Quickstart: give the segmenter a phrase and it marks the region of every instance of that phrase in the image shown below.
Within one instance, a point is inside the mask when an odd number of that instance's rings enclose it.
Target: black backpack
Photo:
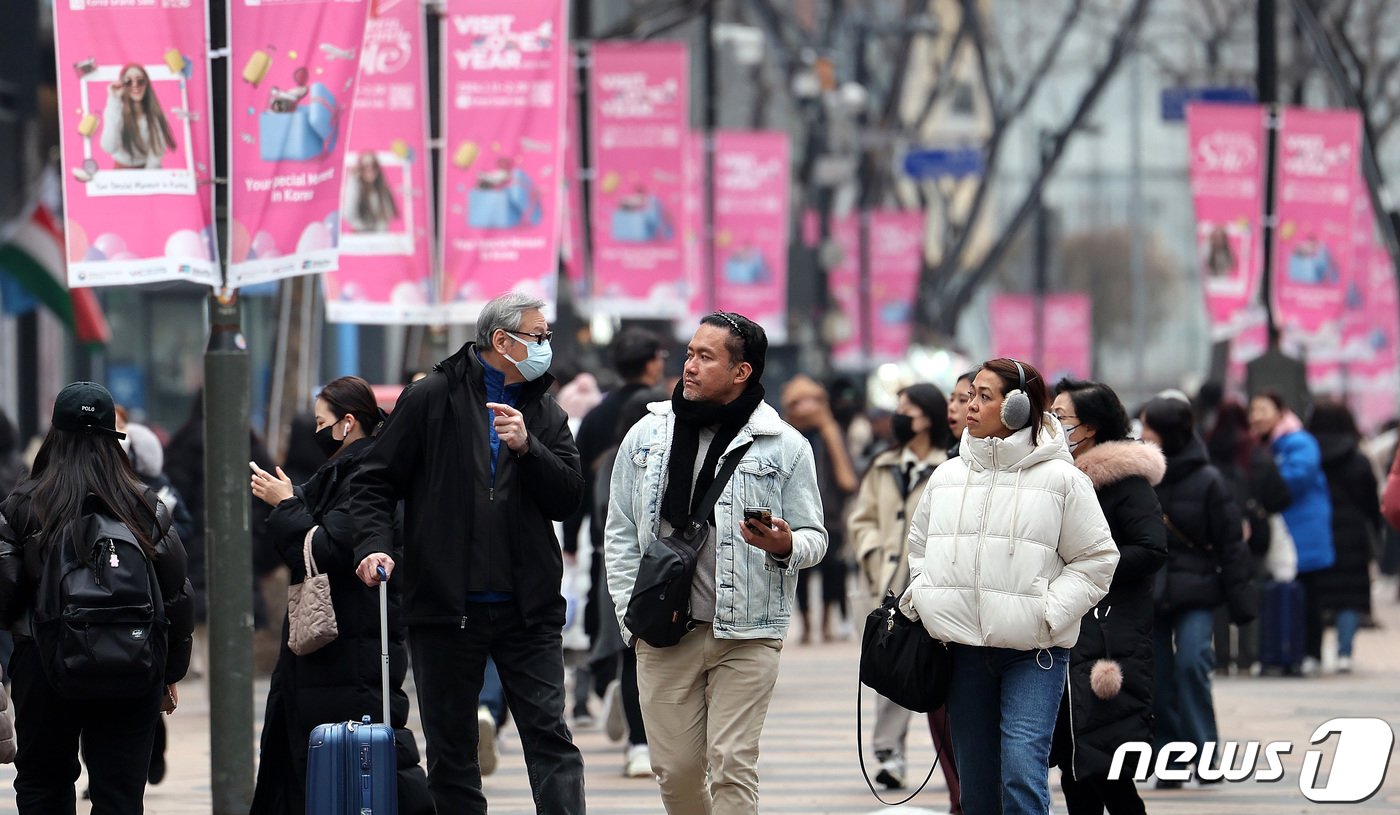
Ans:
[[[133,534],[123,523],[109,516],[91,511],[70,525],[44,555],[33,615],[33,634],[49,683],[60,695],[77,700],[155,695],[163,684],[167,650],[167,624],[161,592],[154,566]]]
[[[652,541],[644,552],[624,618],[625,626],[638,638],[655,648],[671,647],[696,626],[690,615],[690,595],[699,552],[708,538],[708,516],[752,441],[730,452],[714,480],[684,528]]]

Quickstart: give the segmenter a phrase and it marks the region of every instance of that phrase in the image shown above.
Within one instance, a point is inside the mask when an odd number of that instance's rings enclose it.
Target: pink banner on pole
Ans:
[[[593,49],[592,96],[594,171],[592,221],[595,308],[611,315],[660,318],[685,316],[687,310],[685,240],[676,223],[684,208],[686,152],[689,139],[688,55],[683,42],[599,43]]]
[[[771,343],[781,344],[787,341],[788,205],[790,182],[790,159],[787,133],[777,132],[721,132],[715,134],[715,244],[713,254],[716,310],[739,312],[763,326]]]
[[[1263,210],[1265,134],[1265,113],[1263,107],[1210,104],[1192,104],[1186,110],[1191,153],[1189,168],[1196,219],[1196,253],[1214,336],[1222,339],[1240,331],[1240,313],[1254,301],[1263,261],[1260,222]]]
[[[212,125],[205,3],[120,4],[62,0],[54,3],[61,148],[69,285],[75,287],[187,280],[218,286],[221,280],[213,236]]]
[[[1028,360],[1042,371],[1048,383],[1064,377],[1087,379],[1092,376],[1093,362],[1092,321],[1092,299],[1086,292],[1066,292],[1046,296],[1044,308],[1044,345],[1041,359],[1035,359],[1036,297],[1028,294],[1001,294],[993,297],[991,303],[991,331],[993,339],[992,356]]]
[[[1284,111],[1278,141],[1278,204],[1273,290],[1278,323],[1287,334],[1318,335],[1341,319],[1350,268],[1355,217],[1353,203],[1358,191],[1361,121],[1356,111],[1315,111],[1290,108]]]
[[[924,216],[922,212],[875,212],[870,214],[870,312],[868,319],[873,335],[872,350],[874,363],[881,363],[902,360],[907,354],[911,339],[918,284],[924,256]]]
[[[431,261],[433,230],[430,218],[430,152],[428,144],[425,19],[418,2],[378,3],[372,10],[365,31],[345,153],[340,208],[339,269],[322,276],[329,321],[398,324],[441,322]]]
[[[564,146],[570,49],[567,40],[567,4],[554,0],[449,0],[443,21],[444,107],[443,191],[443,263],[449,314],[453,320],[471,322],[488,300],[511,290],[544,299],[552,313],[557,292]]]
[[[369,5],[368,0],[341,0],[329,3],[312,0],[231,0],[229,7],[230,79],[230,261],[228,285],[232,287],[337,269],[340,231],[339,208],[347,126]]]
[[[829,221],[830,237],[839,251],[839,262],[827,272],[829,297],[828,334],[832,347],[832,365],[840,370],[860,370],[868,367],[865,355],[863,339],[869,325],[861,308],[861,289],[860,225],[858,212],[840,216],[831,216]]]

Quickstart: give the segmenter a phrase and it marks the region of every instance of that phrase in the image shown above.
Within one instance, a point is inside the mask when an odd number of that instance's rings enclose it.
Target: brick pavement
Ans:
[[[1313,727],[1337,715],[1379,716],[1400,731],[1400,606],[1389,597],[1375,608],[1383,629],[1360,632],[1357,647],[1358,672],[1350,676],[1331,675],[1315,680],[1272,678],[1230,678],[1216,681],[1216,701],[1222,739],[1292,740],[1298,748],[1284,759],[1286,778],[1275,785],[1250,782],[1170,792],[1143,791],[1152,815],[1251,815],[1340,811],[1332,805],[1310,804],[1297,790],[1298,771]],[[763,812],[814,815],[861,815],[883,810],[861,782],[855,756],[854,705],[858,644],[849,642],[802,647],[791,643],[784,652],[782,672],[765,732],[761,762]],[[201,681],[188,681],[183,688],[181,710],[170,721],[169,775],[164,783],[147,791],[147,811],[153,815],[189,815],[210,812],[207,699]],[[575,734],[587,762],[587,794],[590,811],[607,815],[655,815],[662,810],[652,781],[622,778],[623,751],[595,727]],[[507,730],[500,770],[485,780],[492,815],[522,815],[533,812],[518,742]],[[1400,812],[1400,774],[1393,761],[1382,792],[1368,802],[1341,811]],[[928,789],[900,811],[907,815],[946,811],[947,799],[938,776]],[[13,767],[0,768],[0,813],[14,812],[12,788]],[[910,765],[927,767],[932,753],[927,741],[915,734]],[[261,681],[255,708],[260,711],[267,686]],[[1057,798],[1056,810],[1063,813],[1063,802]]]

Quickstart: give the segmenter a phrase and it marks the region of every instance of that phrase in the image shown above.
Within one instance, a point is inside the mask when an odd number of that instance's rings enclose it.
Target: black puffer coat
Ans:
[[[1241,512],[1225,479],[1208,461],[1205,447],[1199,438],[1193,438],[1182,450],[1168,457],[1167,472],[1156,490],[1167,524],[1168,561],[1164,580],[1154,586],[1159,614],[1194,608],[1212,609],[1227,603],[1232,622],[1241,623],[1253,620],[1257,613],[1257,592],[1251,580],[1252,563],[1243,535]]]
[[[338,632],[337,639],[311,654],[297,657],[288,646],[287,622],[284,616],[279,656],[271,681],[261,742],[261,757],[252,811],[260,813],[304,813],[308,737],[317,724],[359,719],[368,714],[376,723],[382,719],[379,590],[366,587],[355,575],[354,532],[344,486],[373,444],[364,438],[352,443],[270,512],[268,523],[271,542],[288,567],[292,584],[305,579],[303,544],[307,531],[319,525],[311,546],[318,569],[328,575]],[[406,728],[410,700],[402,689],[408,663],[403,624],[400,618],[398,582],[389,581],[391,720],[397,732],[400,813],[432,812],[414,738]]]
[[[1152,631],[1154,614],[1151,593],[1153,577],[1167,559],[1166,535],[1154,486],[1162,480],[1167,464],[1159,449],[1133,440],[1101,443],[1080,455],[1074,463],[1091,478],[1120,555],[1108,595],[1081,620],[1080,637],[1071,653],[1068,684],[1056,728],[1052,761],[1079,780],[1106,776],[1115,750],[1125,741],[1152,741],[1153,660]],[[1091,672],[1101,660],[1113,660],[1120,667],[1123,679],[1121,690],[1107,700],[1097,697],[1091,687]]]
[[[1380,534],[1381,522],[1377,481],[1369,460],[1360,452],[1357,440],[1352,436],[1323,434],[1318,439],[1322,454],[1322,466],[1327,479],[1332,505],[1332,528],[1336,563],[1315,576],[1313,585],[1320,606],[1326,610],[1351,609],[1369,611],[1371,598],[1369,566]]]

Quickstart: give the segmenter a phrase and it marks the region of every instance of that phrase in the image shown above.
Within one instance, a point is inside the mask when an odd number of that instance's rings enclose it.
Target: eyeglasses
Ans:
[[[1061,414],[1057,412],[1053,414],[1062,424],[1066,419],[1071,419],[1078,420],[1078,416],[1067,414]]]
[[[122,81],[123,86],[128,87],[146,87],[149,81],[144,77],[140,76],[126,77]]]
[[[518,331],[508,332],[518,337],[523,336],[532,338],[537,345],[552,341],[553,332],[547,330],[541,333],[537,333]]]

